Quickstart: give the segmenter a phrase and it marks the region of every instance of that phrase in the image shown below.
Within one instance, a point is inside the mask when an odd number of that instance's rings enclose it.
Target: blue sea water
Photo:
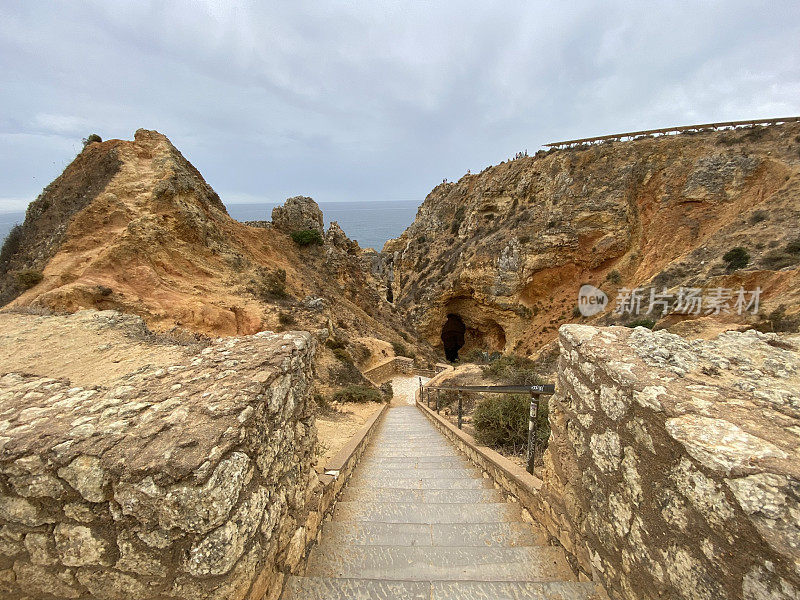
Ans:
[[[414,220],[418,205],[416,201],[397,201],[375,202],[352,201],[348,202],[336,202],[320,203],[320,207],[323,212],[326,228],[331,221],[337,221],[349,238],[357,240],[362,248],[371,247],[380,251],[387,240],[399,236]],[[271,209],[282,203],[227,204],[229,215],[240,221],[271,220]],[[25,212],[0,212],[0,240],[4,240],[7,234],[14,224],[24,222]]]

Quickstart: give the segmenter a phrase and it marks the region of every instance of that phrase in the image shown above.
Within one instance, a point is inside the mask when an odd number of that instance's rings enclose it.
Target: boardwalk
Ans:
[[[336,507],[333,519],[325,524],[321,542],[311,553],[306,576],[289,578],[283,600],[523,600],[587,600],[593,597],[591,584],[576,582],[560,548],[549,546],[543,531],[523,520],[518,504],[508,502],[412,405],[391,408]]]

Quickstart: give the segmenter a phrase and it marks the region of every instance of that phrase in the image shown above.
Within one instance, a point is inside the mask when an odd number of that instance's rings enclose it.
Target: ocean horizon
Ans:
[[[332,221],[337,221],[350,239],[356,240],[362,248],[373,248],[380,251],[387,240],[397,237],[413,222],[419,204],[415,201],[342,201],[319,203],[324,219],[326,230]],[[229,203],[226,207],[231,217],[239,221],[271,221],[271,211],[276,206],[282,205],[284,202],[261,202],[259,203]],[[4,240],[13,226],[24,221],[25,211],[0,212],[0,240]]]

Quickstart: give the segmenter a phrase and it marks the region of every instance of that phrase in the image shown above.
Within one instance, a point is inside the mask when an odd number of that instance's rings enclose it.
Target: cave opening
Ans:
[[[393,291],[391,286],[390,284],[387,288],[386,295],[386,299],[389,303],[393,303],[394,298],[393,297]]]
[[[447,319],[442,328],[441,339],[444,347],[445,355],[448,361],[455,362],[458,358],[458,352],[464,346],[466,327],[462,319],[458,314],[447,314]]]

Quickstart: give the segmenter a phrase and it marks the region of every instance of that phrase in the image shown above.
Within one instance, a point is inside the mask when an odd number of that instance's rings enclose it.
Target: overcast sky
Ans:
[[[87,133],[130,140],[138,127],[155,129],[167,135],[227,202],[278,201],[294,194],[310,195],[320,202],[348,200],[421,200],[442,178],[457,179],[469,169],[476,171],[525,149],[532,153],[549,141],[631,130],[712,121],[800,115],[800,2],[574,2],[320,2],[121,2],[2,0],[0,12],[0,210],[23,209],[74,157]]]

